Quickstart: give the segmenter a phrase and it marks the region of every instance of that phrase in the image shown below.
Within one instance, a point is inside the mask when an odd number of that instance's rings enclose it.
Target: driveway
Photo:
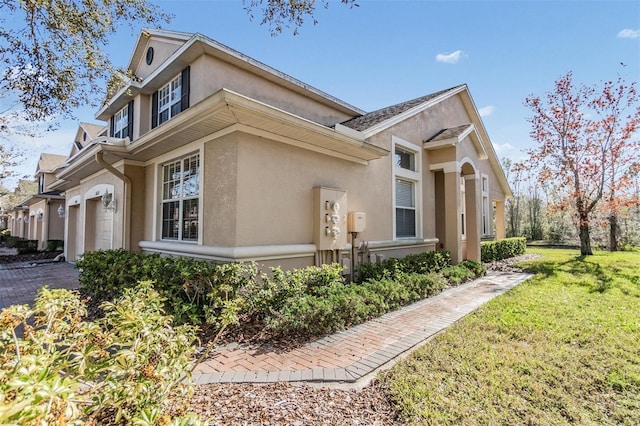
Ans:
[[[20,262],[14,263],[0,264],[0,309],[7,307],[14,304],[32,304],[38,290],[45,285],[54,288],[76,289],[80,287],[78,279],[78,272],[72,264],[64,262],[36,262],[32,263]]]

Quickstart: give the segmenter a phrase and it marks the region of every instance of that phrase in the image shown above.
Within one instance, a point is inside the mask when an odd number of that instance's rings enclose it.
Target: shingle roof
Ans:
[[[427,142],[433,141],[437,141],[455,138],[459,136],[471,126],[471,124],[465,124],[453,128],[443,129],[427,140]]]
[[[372,127],[393,117],[431,100],[447,92],[457,89],[462,86],[456,86],[451,88],[440,91],[421,97],[401,103],[380,109],[349,120],[340,124],[358,131],[362,131]]]
[[[53,169],[57,166],[65,162],[67,158],[66,156],[54,154],[42,153],[39,159],[36,172],[41,171],[49,171]]]

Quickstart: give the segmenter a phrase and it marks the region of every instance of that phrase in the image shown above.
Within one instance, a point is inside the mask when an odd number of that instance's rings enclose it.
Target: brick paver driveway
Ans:
[[[7,307],[14,304],[32,304],[38,289],[45,285],[51,288],[58,288],[75,289],[80,287],[78,279],[78,272],[72,264],[63,262],[55,263],[18,263],[0,264],[0,309]]]

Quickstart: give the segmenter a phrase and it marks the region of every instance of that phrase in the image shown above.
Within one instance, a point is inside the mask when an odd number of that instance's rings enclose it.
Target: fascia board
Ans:
[[[273,119],[284,122],[341,142],[358,148],[362,148],[372,152],[372,154],[382,157],[387,155],[389,151],[385,149],[369,143],[364,140],[358,131],[358,139],[351,136],[304,118],[266,104],[249,98],[231,91],[225,91],[225,98],[230,108],[240,107],[259,114],[268,116]],[[251,123],[242,123],[246,125]]]
[[[377,124],[362,132],[366,138],[369,138],[380,132],[385,130],[419,113],[424,111],[441,102],[467,89],[467,85],[462,85],[427,101],[389,119]]]
[[[489,161],[507,198],[512,198],[513,194],[503,169],[499,161],[492,142],[489,137],[480,115],[470,94],[468,89],[467,89],[463,98],[463,103],[467,109],[467,113],[475,119],[473,121],[478,124],[475,126],[477,135]]]
[[[96,115],[96,119],[102,116],[109,108],[113,101],[125,95],[129,92],[149,94],[158,88],[152,83],[157,80],[164,82],[165,78],[159,78],[182,57],[190,58],[188,53],[191,49],[195,52],[193,59],[201,54],[205,53],[207,47],[213,50],[206,52],[224,60],[242,68],[246,68],[263,77],[276,82],[286,87],[293,88],[298,92],[322,102],[331,104],[344,112],[355,115],[364,114],[364,111],[290,76],[227,46],[200,34],[196,33],[191,37],[162,64],[141,82],[130,81],[107,102]],[[201,43],[205,48],[198,48],[195,43]],[[187,64],[193,60],[186,60]]]

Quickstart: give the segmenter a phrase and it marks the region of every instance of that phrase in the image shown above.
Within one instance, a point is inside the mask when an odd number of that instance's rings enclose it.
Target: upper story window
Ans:
[[[188,67],[183,70],[181,74],[175,77],[168,83],[153,94],[152,101],[152,129],[172,118],[189,107],[189,102],[190,68]]]
[[[131,141],[134,138],[132,137],[133,131],[133,99],[125,107],[120,110],[111,118],[110,125],[110,136],[115,138],[124,139],[128,137]]]
[[[394,148],[394,165],[393,163],[394,177],[393,185],[394,191],[394,222],[395,238],[417,238],[420,234],[421,212],[421,174],[419,169],[421,148],[404,141],[396,140]]]
[[[199,217],[199,189],[200,167],[199,154],[194,154],[162,165],[162,209],[161,213],[162,233],[162,239],[185,241],[198,241]]]
[[[403,148],[399,146],[395,146],[395,165],[403,169],[414,171],[416,171],[415,160],[416,154]]]
[[[114,131],[112,136],[118,138],[124,138],[128,136],[128,108],[126,107],[116,113],[113,119],[114,126]]]

